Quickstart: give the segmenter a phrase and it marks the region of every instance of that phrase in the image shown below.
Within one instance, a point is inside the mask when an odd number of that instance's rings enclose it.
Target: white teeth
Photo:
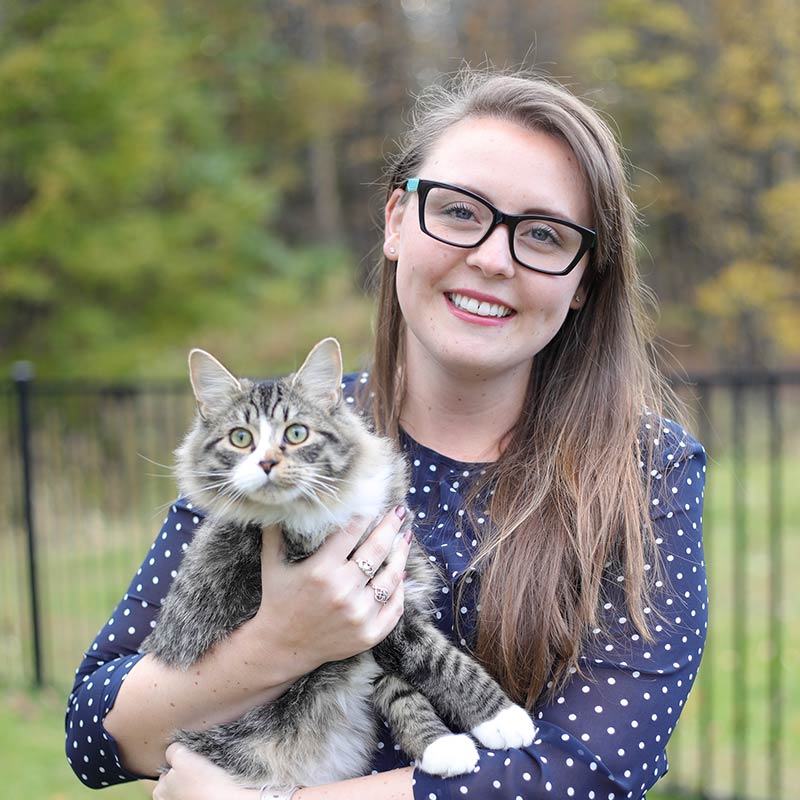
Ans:
[[[447,296],[454,305],[462,309],[480,316],[489,317],[506,317],[512,313],[512,309],[500,304],[491,304],[485,301],[479,301],[474,298],[469,298],[456,293],[449,293]]]

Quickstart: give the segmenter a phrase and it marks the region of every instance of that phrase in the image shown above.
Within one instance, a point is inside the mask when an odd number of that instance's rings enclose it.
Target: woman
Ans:
[[[380,430],[398,437],[414,466],[410,502],[421,540],[447,576],[436,613],[443,629],[473,651],[512,696],[533,714],[539,733],[530,748],[482,753],[478,772],[459,778],[434,778],[414,770],[385,734],[375,755],[373,774],[336,785],[297,789],[293,800],[381,798],[518,797],[640,798],[666,770],[665,748],[696,675],[706,635],[706,587],[700,531],[705,467],[703,450],[683,429],[661,416],[663,390],[648,361],[639,280],[634,259],[633,212],[616,143],[596,113],[564,90],[542,79],[462,72],[449,89],[430,89],[420,100],[405,145],[389,168],[373,371],[346,381],[347,399],[368,409]],[[354,523],[303,564],[285,567],[266,536],[262,561],[263,600],[259,613],[185,675],[136,654],[201,515],[186,505],[176,505],[125,597],[79,670],[68,713],[67,748],[74,770],[93,786],[157,774],[171,730],[226,721],[280,694],[289,683],[322,662],[355,654],[383,639],[402,611],[402,552],[386,559],[400,519],[389,513],[365,544],[373,563],[385,560],[393,597],[381,607],[345,567],[352,539],[363,529]],[[237,788],[220,769],[174,744],[166,752],[171,769],[158,781],[156,800],[259,798],[259,791]]]

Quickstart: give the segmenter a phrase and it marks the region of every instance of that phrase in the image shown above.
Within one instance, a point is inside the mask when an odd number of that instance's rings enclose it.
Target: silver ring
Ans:
[[[386,589],[377,586],[373,586],[373,591],[375,600],[380,604],[385,605],[389,598],[389,593]]]
[[[375,575],[376,571],[371,562],[363,558],[355,559],[355,563],[368,579],[372,579]]]

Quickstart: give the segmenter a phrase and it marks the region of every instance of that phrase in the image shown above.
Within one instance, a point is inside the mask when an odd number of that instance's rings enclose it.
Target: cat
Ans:
[[[193,426],[176,452],[176,473],[182,494],[208,515],[197,531],[159,614],[156,626],[140,648],[164,663],[185,670],[258,610],[261,596],[260,560],[262,525],[279,523],[288,561],[298,561],[313,553],[331,532],[344,526],[355,514],[373,520],[406,501],[409,467],[393,442],[370,432],[362,419],[343,401],[341,352],[337,341],[331,337],[316,344],[297,373],[272,381],[237,379],[210,354],[194,349],[189,356],[191,382],[199,409]],[[377,742],[378,714],[387,720],[398,744],[425,772],[445,776],[472,772],[480,757],[471,735],[489,749],[530,745],[537,731],[529,715],[512,701],[474,659],[451,644],[429,619],[437,571],[414,538],[406,566],[404,614],[390,635],[373,649],[344,660],[327,663],[297,680],[279,699],[246,712],[239,720],[200,732],[177,731],[173,738],[225,769],[243,785],[276,788],[319,785],[367,774]]]

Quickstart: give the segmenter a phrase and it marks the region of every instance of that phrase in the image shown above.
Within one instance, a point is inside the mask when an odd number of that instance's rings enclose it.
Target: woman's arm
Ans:
[[[181,745],[173,744],[167,750],[167,759],[170,769],[159,780],[153,794],[153,800],[260,800],[260,790],[238,787],[228,774],[206,759],[190,751]],[[328,785],[300,789],[292,796],[293,800],[413,800],[413,769],[407,768],[394,770]]]
[[[392,549],[402,517],[389,513],[358,550],[375,565],[387,557],[382,582],[395,590],[386,606],[377,605],[361,571],[346,559],[364,528],[362,520],[332,535],[316,554],[302,563],[287,565],[282,561],[280,536],[265,533],[262,557],[262,604],[256,616],[211,650],[187,672],[167,667],[151,656],[139,656],[138,647],[154,625],[159,608],[200,517],[187,505],[176,504],[120,604],[96,639],[79,670],[67,714],[67,756],[83,783],[97,787],[157,774],[164,761],[164,752],[174,729],[201,729],[236,718],[250,708],[277,697],[293,680],[322,663],[347,657],[370,647],[387,635],[403,611],[402,575],[408,545]]]

